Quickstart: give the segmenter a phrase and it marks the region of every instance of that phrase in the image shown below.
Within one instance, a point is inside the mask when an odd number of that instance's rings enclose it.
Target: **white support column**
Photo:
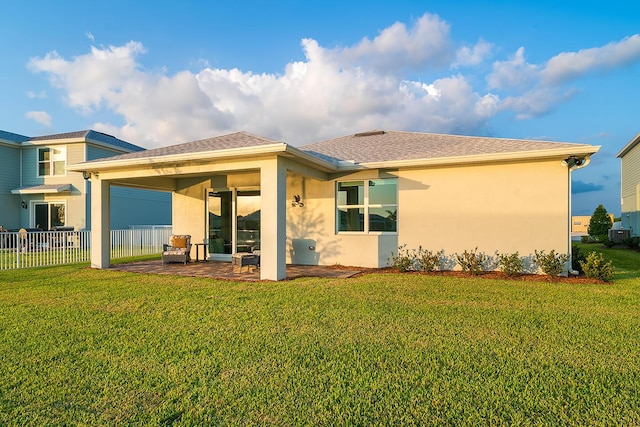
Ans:
[[[110,186],[109,182],[103,181],[93,175],[91,185],[92,189],[91,200],[91,267],[102,269],[110,267]]]
[[[261,190],[261,245],[260,276],[262,280],[283,280],[286,276],[286,169],[281,158],[277,157],[270,160],[265,161],[260,170]]]

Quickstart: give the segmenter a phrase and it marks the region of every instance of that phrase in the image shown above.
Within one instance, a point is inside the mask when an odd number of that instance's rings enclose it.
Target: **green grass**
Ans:
[[[256,425],[498,425],[640,425],[640,339],[638,254],[610,285],[586,285],[469,279],[435,276],[375,274],[347,280],[302,279],[273,283],[248,283],[94,270],[79,265],[0,272],[0,425]],[[604,252],[625,263],[627,254]]]

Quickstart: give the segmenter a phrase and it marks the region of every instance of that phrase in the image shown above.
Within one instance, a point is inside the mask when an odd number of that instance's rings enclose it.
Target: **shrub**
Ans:
[[[558,276],[563,271],[564,265],[568,260],[568,255],[556,253],[555,250],[551,250],[548,254],[543,250],[539,252],[536,249],[534,259],[537,266],[546,274],[552,277]]]
[[[638,248],[640,244],[640,236],[634,236],[623,240],[622,243],[631,249],[638,249]]]
[[[501,269],[507,276],[513,276],[518,275],[523,273],[524,267],[524,261],[522,257],[520,257],[518,252],[510,254],[499,254],[498,256]]]
[[[425,250],[420,246],[418,250],[415,255],[415,258],[417,262],[418,268],[423,271],[431,272],[439,268],[441,260],[444,256],[444,250],[437,252],[433,252],[429,250]]]
[[[456,259],[458,263],[464,272],[468,272],[474,275],[478,275],[485,271],[485,264],[491,259],[483,252],[477,252],[477,247],[473,250],[469,251],[465,250],[462,254],[455,254]]]
[[[585,261],[580,262],[582,269],[587,277],[608,281],[613,277],[614,269],[612,261],[605,262],[602,254],[594,252],[590,252],[586,257]]]
[[[589,252],[582,251],[579,246],[575,245],[572,245],[572,269],[578,271],[583,272],[580,262],[585,260]]]
[[[411,270],[415,261],[415,255],[413,254],[407,249],[406,250],[406,245],[399,246],[397,254],[391,253],[391,257],[387,261],[388,265],[399,270],[399,271],[404,272]]]
[[[615,243],[614,241],[609,239],[608,236],[602,236],[600,239],[601,243],[608,248],[614,247]]]

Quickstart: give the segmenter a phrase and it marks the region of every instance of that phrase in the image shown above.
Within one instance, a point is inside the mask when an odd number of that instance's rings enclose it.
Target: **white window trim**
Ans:
[[[67,152],[66,147],[40,146],[42,147],[37,147],[36,154],[36,174],[38,178],[57,177],[62,177],[67,175],[67,168],[66,170],[67,162]],[[49,149],[51,153],[49,161],[49,166],[52,173],[48,175],[40,175],[40,156],[39,154],[41,149]],[[62,152],[64,157],[64,174],[56,175],[53,173],[55,169],[54,160],[52,150],[58,150]]]
[[[369,191],[370,187],[369,182],[372,181],[387,179],[395,179],[397,184],[397,178],[372,178],[370,179],[353,179],[342,181],[336,181],[334,186],[335,196],[335,234],[346,235],[397,235],[399,227],[399,219],[397,215],[398,209],[399,190],[396,184],[396,204],[369,204]],[[369,231],[369,212],[371,208],[384,208],[391,207],[396,209],[396,231]],[[362,181],[364,186],[364,194],[363,198],[364,204],[352,205],[344,205],[338,204],[338,190],[340,182],[354,182],[356,181]],[[339,211],[341,208],[346,209],[364,209],[364,215],[363,219],[364,223],[364,231],[339,231],[340,221]]]
[[[63,205],[65,213],[65,221],[64,226],[67,226],[68,222],[68,217],[67,200],[30,200],[30,211],[29,220],[31,229],[36,227],[36,210],[35,206],[38,204],[48,204],[48,210],[47,210],[49,218],[48,219],[49,223],[51,223],[51,216],[50,205],[53,204]],[[49,224],[49,228],[51,228],[51,224]],[[48,231],[47,229],[43,231]]]

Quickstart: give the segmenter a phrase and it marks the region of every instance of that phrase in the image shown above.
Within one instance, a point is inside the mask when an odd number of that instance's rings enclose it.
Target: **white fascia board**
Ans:
[[[45,145],[58,145],[62,144],[83,143],[87,140],[83,137],[79,138],[65,138],[59,139],[33,140],[25,141],[22,145],[32,145],[36,146]]]
[[[556,158],[567,156],[589,156],[600,150],[601,146],[584,145],[569,148],[565,148],[516,152],[484,154],[478,155],[445,157],[426,159],[415,159],[391,161],[361,163],[360,165],[368,169],[383,168],[394,168],[409,167],[451,165],[478,163],[491,163],[509,161],[530,160]]]
[[[170,163],[178,163],[201,160],[208,160],[225,158],[249,157],[258,155],[273,154],[286,151],[286,143],[277,143],[265,145],[201,152],[173,154],[163,156],[145,157],[127,159],[96,161],[78,163],[67,167],[67,170],[76,171],[96,171],[141,166],[156,165]]]

